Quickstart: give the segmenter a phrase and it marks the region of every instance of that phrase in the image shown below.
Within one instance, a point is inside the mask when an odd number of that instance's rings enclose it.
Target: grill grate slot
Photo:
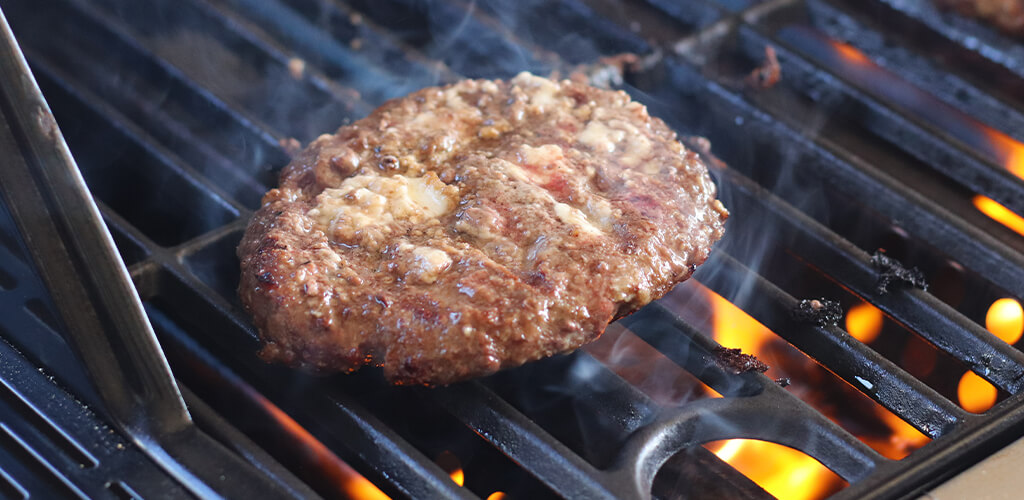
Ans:
[[[0,381],[0,397],[10,409],[19,415],[30,425],[57,447],[77,465],[86,469],[95,467],[98,463],[97,459],[72,440],[68,435],[54,425],[43,415],[26,401],[12,388]]]

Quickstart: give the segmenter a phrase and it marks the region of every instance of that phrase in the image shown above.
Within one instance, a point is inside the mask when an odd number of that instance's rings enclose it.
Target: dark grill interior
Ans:
[[[551,497],[766,498],[767,492],[700,444],[735,437],[779,442],[810,455],[838,475],[824,491],[838,498],[898,498],[918,495],[1024,434],[1024,353],[985,330],[986,310],[999,297],[1024,298],[1024,238],[980,212],[971,201],[979,194],[1024,215],[1024,75],[1024,45],[974,21],[933,9],[928,2],[831,0],[599,0],[562,2],[302,0],[6,0],[2,6],[118,246],[198,424],[258,467],[276,461],[323,497],[356,496],[352,468],[393,497]],[[478,380],[438,389],[389,387],[374,369],[318,379],[256,359],[257,338],[237,299],[238,265],[234,252],[249,217],[288,159],[287,140],[307,141],[361,117],[388,98],[462,77],[508,78],[521,71],[566,75],[601,58],[627,52],[641,56],[620,86],[684,136],[707,136],[724,165],[711,169],[731,217],[725,239],[692,281],[614,326],[593,347]],[[119,497],[184,494],[184,490],[88,408],[100,403],[59,332],[50,301],[30,266],[7,214],[0,229],[0,425],[0,493],[8,495]],[[716,304],[710,289],[774,332],[761,356],[772,368],[767,374],[734,375],[715,362]],[[845,312],[867,301],[883,312],[881,336],[861,343],[838,326],[797,322],[790,313],[801,298],[838,300]],[[932,286],[880,294],[871,255],[876,249],[922,271]],[[970,369],[996,388],[997,404],[982,414],[968,413],[958,402],[958,380]],[[763,61],[766,46],[774,46],[782,66],[782,82],[769,89],[753,89],[743,79]],[[894,451],[883,415],[894,415],[923,434],[918,444]],[[448,477],[455,467],[464,470],[464,488]]]

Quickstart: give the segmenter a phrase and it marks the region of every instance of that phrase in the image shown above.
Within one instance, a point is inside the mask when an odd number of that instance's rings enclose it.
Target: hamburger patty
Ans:
[[[447,384],[577,348],[599,336],[610,322],[658,298],[692,274],[722,234],[727,211],[715,197],[716,190],[697,154],[682,147],[668,127],[623,93],[603,90],[568,81],[557,82],[523,73],[509,81],[466,80],[447,87],[428,88],[385,104],[366,118],[316,139],[281,172],[280,187],[267,192],[238,249],[242,272],[239,293],[263,339],[261,358],[320,371],[351,371],[367,364],[382,365],[385,376],[394,383]]]

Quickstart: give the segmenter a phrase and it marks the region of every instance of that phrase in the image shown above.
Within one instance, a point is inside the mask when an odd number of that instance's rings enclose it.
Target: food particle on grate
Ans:
[[[718,364],[725,369],[734,374],[738,374],[750,372],[755,372],[762,373],[766,372],[770,367],[753,355],[742,353],[741,349],[737,348],[729,348],[718,346],[714,348],[713,353]]]
[[[294,79],[299,80],[303,78],[305,72],[306,64],[303,59],[293,57],[288,60],[287,67],[289,73]]]
[[[942,7],[953,9],[964,15],[978,18],[987,22],[1007,33],[1020,36],[1024,34],[1024,0],[935,0],[936,4]]]
[[[839,303],[834,301],[821,298],[819,299],[805,299],[800,301],[791,311],[792,318],[799,322],[816,324],[820,326],[836,325],[843,317],[843,312]]]
[[[889,294],[891,285],[902,286],[910,286],[926,290],[928,286],[923,274],[917,267],[907,269],[903,264],[887,255],[881,250],[876,250],[871,257],[871,263],[879,270],[879,275],[876,287],[876,292],[880,294]]]
[[[716,190],[699,155],[684,148],[667,126],[624,93],[603,90],[566,80],[558,82],[523,73],[509,81],[466,80],[446,87],[429,88],[389,102],[364,119],[318,138],[282,171],[280,187],[267,193],[238,250],[243,267],[239,292],[262,337],[262,358],[319,371],[351,371],[367,364],[382,365],[386,377],[395,383],[446,384],[575,349],[597,337],[613,321],[662,296],[706,260],[712,244],[721,237],[727,212],[715,196]]]
[[[781,69],[774,47],[768,44],[765,48],[765,59],[761,66],[757,67],[747,76],[746,81],[747,85],[751,88],[760,89],[767,89],[772,87],[780,81],[782,76]]]

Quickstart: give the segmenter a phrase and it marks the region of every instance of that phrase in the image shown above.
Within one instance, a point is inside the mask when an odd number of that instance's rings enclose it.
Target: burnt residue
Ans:
[[[788,386],[791,385],[791,379],[788,377],[782,377],[774,380],[774,381],[778,386],[783,387],[783,388]]]
[[[770,367],[753,355],[742,353],[741,349],[735,348],[727,348],[719,346],[714,349],[715,359],[720,366],[734,374],[738,374],[752,372],[764,373]]]
[[[800,301],[791,311],[791,315],[795,321],[806,323],[811,323],[822,326],[836,325],[843,317],[843,312],[839,302],[821,298],[819,299],[805,299]]]
[[[880,294],[886,294],[890,292],[890,286],[894,285],[897,287],[910,286],[926,290],[928,286],[923,274],[917,267],[909,268],[905,267],[902,263],[888,256],[881,250],[876,250],[871,258],[871,262],[879,272],[878,280],[876,286],[876,292]]]
[[[754,69],[747,77],[745,81],[749,88],[760,89],[767,89],[772,87],[780,81],[782,76],[781,68],[774,47],[769,45],[765,47],[765,59],[761,66]]]

